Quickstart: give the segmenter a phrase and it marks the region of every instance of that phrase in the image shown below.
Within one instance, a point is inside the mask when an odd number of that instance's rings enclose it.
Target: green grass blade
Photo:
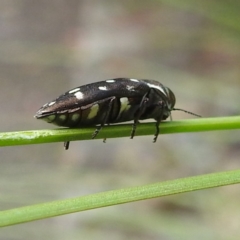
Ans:
[[[72,213],[77,212],[120,204],[164,196],[204,189],[240,183],[240,170],[236,170],[234,171],[230,171],[210,174],[191,177],[167,181],[143,186],[127,188],[118,190],[109,191],[81,197],[58,201],[23,207],[15,209],[0,211],[0,227],[12,225],[36,220]]]
[[[48,130],[38,130],[0,133],[0,146],[10,146],[19,145],[34,144],[56,142],[68,141],[81,140],[91,140],[91,135],[96,128],[92,128],[72,129],[67,128]],[[205,118],[192,119],[179,121],[164,122],[160,124],[161,134],[177,133],[190,132],[211,131],[216,130],[227,130],[240,129],[240,116],[235,116],[231,117]],[[131,132],[132,124],[123,124],[119,125],[105,126],[96,138],[97,139],[110,138],[129,137]],[[137,126],[136,136],[153,135],[155,131],[155,123],[142,123]]]

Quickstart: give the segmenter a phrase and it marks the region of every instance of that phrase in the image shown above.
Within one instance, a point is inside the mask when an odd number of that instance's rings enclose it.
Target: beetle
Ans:
[[[159,125],[161,121],[165,120],[170,116],[172,110],[179,110],[198,116],[199,115],[180,109],[174,108],[176,100],[174,94],[170,89],[159,82],[154,80],[126,78],[117,78],[88,84],[72,89],[61,95],[56,99],[42,106],[37,112],[35,116],[37,119],[41,119],[53,124],[60,126],[74,128],[92,126],[98,125],[92,135],[92,139],[95,138],[104,125],[119,123],[133,120],[133,124],[131,134],[131,138],[135,136],[136,127],[140,120],[148,119],[152,118],[156,121],[155,125],[156,129],[154,136],[153,142],[156,142],[159,132]],[[69,141],[63,143],[66,150],[69,146]]]

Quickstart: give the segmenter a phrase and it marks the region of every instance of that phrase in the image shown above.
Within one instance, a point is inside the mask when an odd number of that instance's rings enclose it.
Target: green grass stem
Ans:
[[[57,129],[21,131],[15,132],[4,132],[0,133],[0,146],[11,146],[20,145],[35,144],[57,142],[83,140],[91,140],[91,135],[96,128],[91,127],[91,128],[72,129],[66,128],[59,128]],[[197,132],[219,130],[227,130],[240,129],[240,116],[233,116],[231,117],[203,118],[184,120],[180,121],[176,121],[162,122],[160,125],[160,134],[180,133],[189,132]],[[129,137],[131,132],[132,124],[121,124],[117,125],[105,126],[95,139]],[[151,122],[152,123],[142,123],[137,126],[136,136],[153,135],[155,131],[155,124]]]
[[[48,218],[92,209],[105,207],[120,204],[142,200],[165,196],[187,192],[233,184],[240,183],[240,170],[236,170],[234,171],[222,172],[197,176],[178,179],[146,185],[116,190],[105,192],[63,200],[50,202],[41,204],[17,208],[0,212],[0,227],[12,225],[26,222]]]

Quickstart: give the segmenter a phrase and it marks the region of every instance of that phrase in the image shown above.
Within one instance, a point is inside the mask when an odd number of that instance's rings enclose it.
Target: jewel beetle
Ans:
[[[159,82],[154,80],[123,78],[116,78],[103,81],[92,83],[75,88],[61,95],[56,99],[42,106],[37,112],[35,116],[38,119],[42,119],[49,123],[65,127],[75,128],[91,126],[97,126],[91,137],[95,138],[104,125],[120,123],[134,120],[130,137],[133,138],[135,134],[136,127],[140,120],[149,119],[153,119],[157,122],[155,124],[156,130],[154,136],[153,142],[156,142],[159,132],[159,125],[161,121],[165,120],[170,116],[172,110],[179,110],[198,116],[199,115],[180,109],[174,108],[176,102],[174,93],[170,89]],[[69,141],[63,143],[66,150],[69,146]]]

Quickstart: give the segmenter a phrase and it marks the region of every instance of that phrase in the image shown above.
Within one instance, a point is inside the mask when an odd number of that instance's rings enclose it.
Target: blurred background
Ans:
[[[230,116],[239,114],[240,62],[240,2],[236,0],[171,1],[161,0],[157,1],[75,0],[47,1],[25,0],[15,1],[0,1],[0,132],[53,128],[55,127],[32,117],[40,107],[70,89],[84,84],[111,78],[120,77],[155,79],[167,86],[175,93],[177,101],[176,106],[206,117]],[[239,130],[210,132],[160,135],[156,144],[151,143],[153,136],[115,139],[108,139],[106,145],[99,140],[72,142],[68,151],[63,150],[63,143],[58,143],[0,148],[0,209],[2,210],[100,192],[195,175],[236,169],[240,167],[239,157],[240,151]],[[104,208],[3,228],[0,232],[0,239],[100,239],[239,239],[240,233],[240,187],[236,185]],[[173,120],[192,118],[194,117],[181,112],[173,112]]]

